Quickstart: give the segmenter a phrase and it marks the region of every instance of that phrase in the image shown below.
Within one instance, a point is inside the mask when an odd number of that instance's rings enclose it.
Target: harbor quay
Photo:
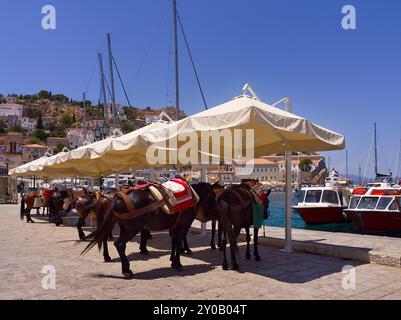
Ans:
[[[262,260],[258,261],[245,259],[245,244],[242,239],[239,243],[239,270],[222,271],[222,254],[219,250],[211,251],[209,234],[201,235],[196,222],[187,238],[193,253],[182,257],[183,270],[179,271],[170,268],[170,240],[167,232],[153,233],[153,237],[148,243],[150,256],[139,255],[139,236],[127,243],[127,253],[135,276],[128,281],[121,276],[120,260],[110,240],[109,245],[112,261],[104,264],[102,254],[95,249],[84,255],[80,255],[88,242],[77,242],[77,229],[69,226],[58,227],[34,216],[35,224],[29,224],[19,220],[19,205],[1,205],[0,210],[0,234],[2,258],[0,262],[0,299],[70,299],[74,300],[93,299],[173,300],[178,299],[201,299],[233,300],[318,299],[334,300],[353,299],[401,299],[401,268],[394,263],[385,263],[386,259],[372,259],[376,256],[391,256],[394,260],[398,253],[400,239],[395,239],[349,234],[338,234],[304,230],[293,230],[293,253],[283,252],[280,247],[284,232],[282,228],[266,228],[266,238],[260,238],[261,245],[259,249]],[[360,253],[365,250],[365,259]],[[91,231],[87,226],[85,233]]]

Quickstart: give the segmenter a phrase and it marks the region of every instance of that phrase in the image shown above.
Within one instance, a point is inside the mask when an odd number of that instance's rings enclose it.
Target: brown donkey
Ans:
[[[139,190],[131,189],[124,192],[117,193],[107,210],[104,221],[97,230],[87,237],[94,237],[84,250],[83,254],[90,250],[94,246],[98,243],[99,249],[104,244],[105,240],[112,230],[115,222],[118,222],[120,229],[120,235],[114,244],[120,256],[122,268],[122,273],[125,278],[130,278],[134,275],[130,269],[130,264],[125,253],[127,242],[142,230],[158,231],[171,230],[171,244],[172,246],[170,259],[172,268],[181,269],[182,265],[180,261],[181,248],[182,242],[196,216],[196,211],[194,207],[190,207],[184,211],[174,214],[166,214],[160,208],[169,203],[164,193],[162,200],[156,200],[148,189]]]
[[[228,270],[228,265],[226,252],[227,240],[227,234],[229,239],[231,255],[231,261],[233,269],[237,270],[239,266],[236,260],[236,254],[238,251],[237,239],[242,228],[245,228],[247,245],[246,254],[247,259],[251,259],[250,248],[250,242],[251,238],[250,233],[250,226],[254,225],[253,216],[253,205],[254,197],[247,185],[242,184],[239,186],[234,186],[227,189],[218,197],[217,204],[221,225],[222,223],[223,235],[223,239],[222,243],[223,247],[223,262],[222,266],[224,270]],[[258,250],[258,227],[254,227],[253,237],[254,236],[254,255],[256,262],[261,260]],[[268,196],[272,190],[269,190],[266,195],[263,205],[264,209],[263,218],[267,220],[267,211],[269,204]]]
[[[26,218],[27,223],[34,223],[34,221],[31,217],[30,213],[34,205],[35,201],[35,199],[41,196],[41,192],[39,191],[33,191],[35,192],[30,192],[23,195],[21,199],[20,216],[21,220],[23,220],[25,216]]]

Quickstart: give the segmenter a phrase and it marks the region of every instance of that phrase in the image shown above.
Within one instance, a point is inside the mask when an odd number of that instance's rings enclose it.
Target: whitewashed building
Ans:
[[[82,128],[69,128],[71,129],[67,129],[68,147],[70,149],[75,149],[83,145],[84,141],[84,129]],[[93,135],[93,134],[91,130],[87,130],[87,138],[90,142],[94,142]]]
[[[30,135],[36,128],[36,119],[31,118],[27,117],[21,117],[20,120],[20,124],[23,129],[27,130],[27,131]]]
[[[19,117],[18,118],[19,120],[22,116],[23,112],[23,106],[18,104],[8,103],[4,103],[6,104],[0,104],[0,117],[15,116]]]

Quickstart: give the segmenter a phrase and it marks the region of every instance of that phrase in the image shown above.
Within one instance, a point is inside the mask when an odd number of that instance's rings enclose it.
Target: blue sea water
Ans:
[[[272,192],[269,197],[270,202],[269,205],[269,218],[267,221],[267,226],[284,227],[285,225],[285,192]],[[293,210],[292,213],[292,228],[305,229],[306,225],[300,216]],[[294,196],[292,199],[292,205],[296,205],[297,201]]]

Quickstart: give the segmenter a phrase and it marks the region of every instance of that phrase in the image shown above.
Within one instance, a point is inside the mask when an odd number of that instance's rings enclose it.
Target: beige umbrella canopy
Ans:
[[[218,163],[223,160],[233,160],[237,159],[236,150],[242,154],[249,154],[253,157],[263,156],[286,151],[294,151],[305,152],[335,150],[344,148],[345,142],[344,136],[316,125],[306,119],[267,104],[255,98],[243,95],[216,107],[170,124],[158,123],[144,130],[138,130],[127,135],[113,139],[106,143],[87,148],[82,152],[78,149],[73,151],[69,154],[62,155],[55,161],[48,161],[48,165],[55,168],[69,167],[73,163],[75,169],[83,172],[99,167],[99,173],[125,171],[136,168],[153,167],[183,166],[200,163],[201,155],[208,155],[208,163],[214,161]],[[186,158],[190,162],[182,162],[176,151],[180,151],[192,139],[190,145],[197,154],[195,158]],[[248,129],[251,133],[252,143],[248,144],[235,139],[236,132],[241,132],[245,138]],[[225,134],[231,135],[232,139],[225,140],[219,138]],[[207,135],[216,135],[218,139],[213,139]],[[227,158],[227,154],[232,157]]]
[[[174,123],[158,131],[151,131],[144,134],[145,140],[154,142],[156,158],[158,151],[181,149],[190,140],[184,138],[191,135],[192,139],[197,139],[192,143],[204,154],[210,154],[209,161],[215,159],[218,163],[225,156],[224,152],[231,153],[232,160],[236,159],[235,149],[238,149],[243,156],[248,150],[253,157],[264,156],[287,151],[297,151],[301,152],[324,151],[343,149],[346,141],[342,135],[316,125],[304,118],[264,103],[256,98],[243,95],[223,104]],[[243,139],[235,139],[236,131],[241,133],[244,138],[248,129],[252,143],[244,143]],[[166,152],[167,163],[171,164],[170,153]],[[227,136],[232,138],[227,140],[219,137]],[[215,139],[209,137],[210,133],[216,137]],[[178,164],[187,165],[187,163],[180,163],[178,158]],[[207,149],[201,149],[202,144]]]
[[[269,105],[256,98],[243,95],[221,105],[170,124],[163,122],[158,122],[120,137],[106,139],[50,158],[44,159],[43,163],[27,165],[29,173],[35,172],[39,175],[63,174],[63,176],[98,176],[127,171],[131,169],[150,167],[164,167],[174,165],[182,166],[201,162],[200,155],[209,154],[208,162],[214,161],[218,163],[222,160],[235,160],[237,156],[236,149],[241,155],[249,154],[253,157],[263,156],[286,151],[297,151],[302,152],[323,151],[343,149],[345,145],[344,136],[316,125],[304,118]],[[183,162],[174,151],[179,150],[192,139],[191,146],[199,155],[188,162]],[[247,132],[251,133],[252,143],[246,143],[245,138]],[[10,173],[17,175],[22,172],[26,169],[17,168]],[[236,132],[242,133],[243,137],[241,141],[235,140]],[[221,139],[219,135],[224,135],[224,131],[231,139]],[[164,152],[164,161],[157,161]],[[217,139],[210,138],[207,134],[216,135]]]
[[[141,138],[141,134],[148,131],[159,130],[169,125],[164,121],[159,121],[120,137],[111,137],[76,149],[68,152],[62,152],[54,156],[47,158],[45,157],[14,169],[10,171],[10,175],[24,176],[63,177],[95,177],[104,176],[133,169],[146,167],[147,163],[144,155],[146,151],[148,143]],[[129,147],[129,153],[123,151]]]

